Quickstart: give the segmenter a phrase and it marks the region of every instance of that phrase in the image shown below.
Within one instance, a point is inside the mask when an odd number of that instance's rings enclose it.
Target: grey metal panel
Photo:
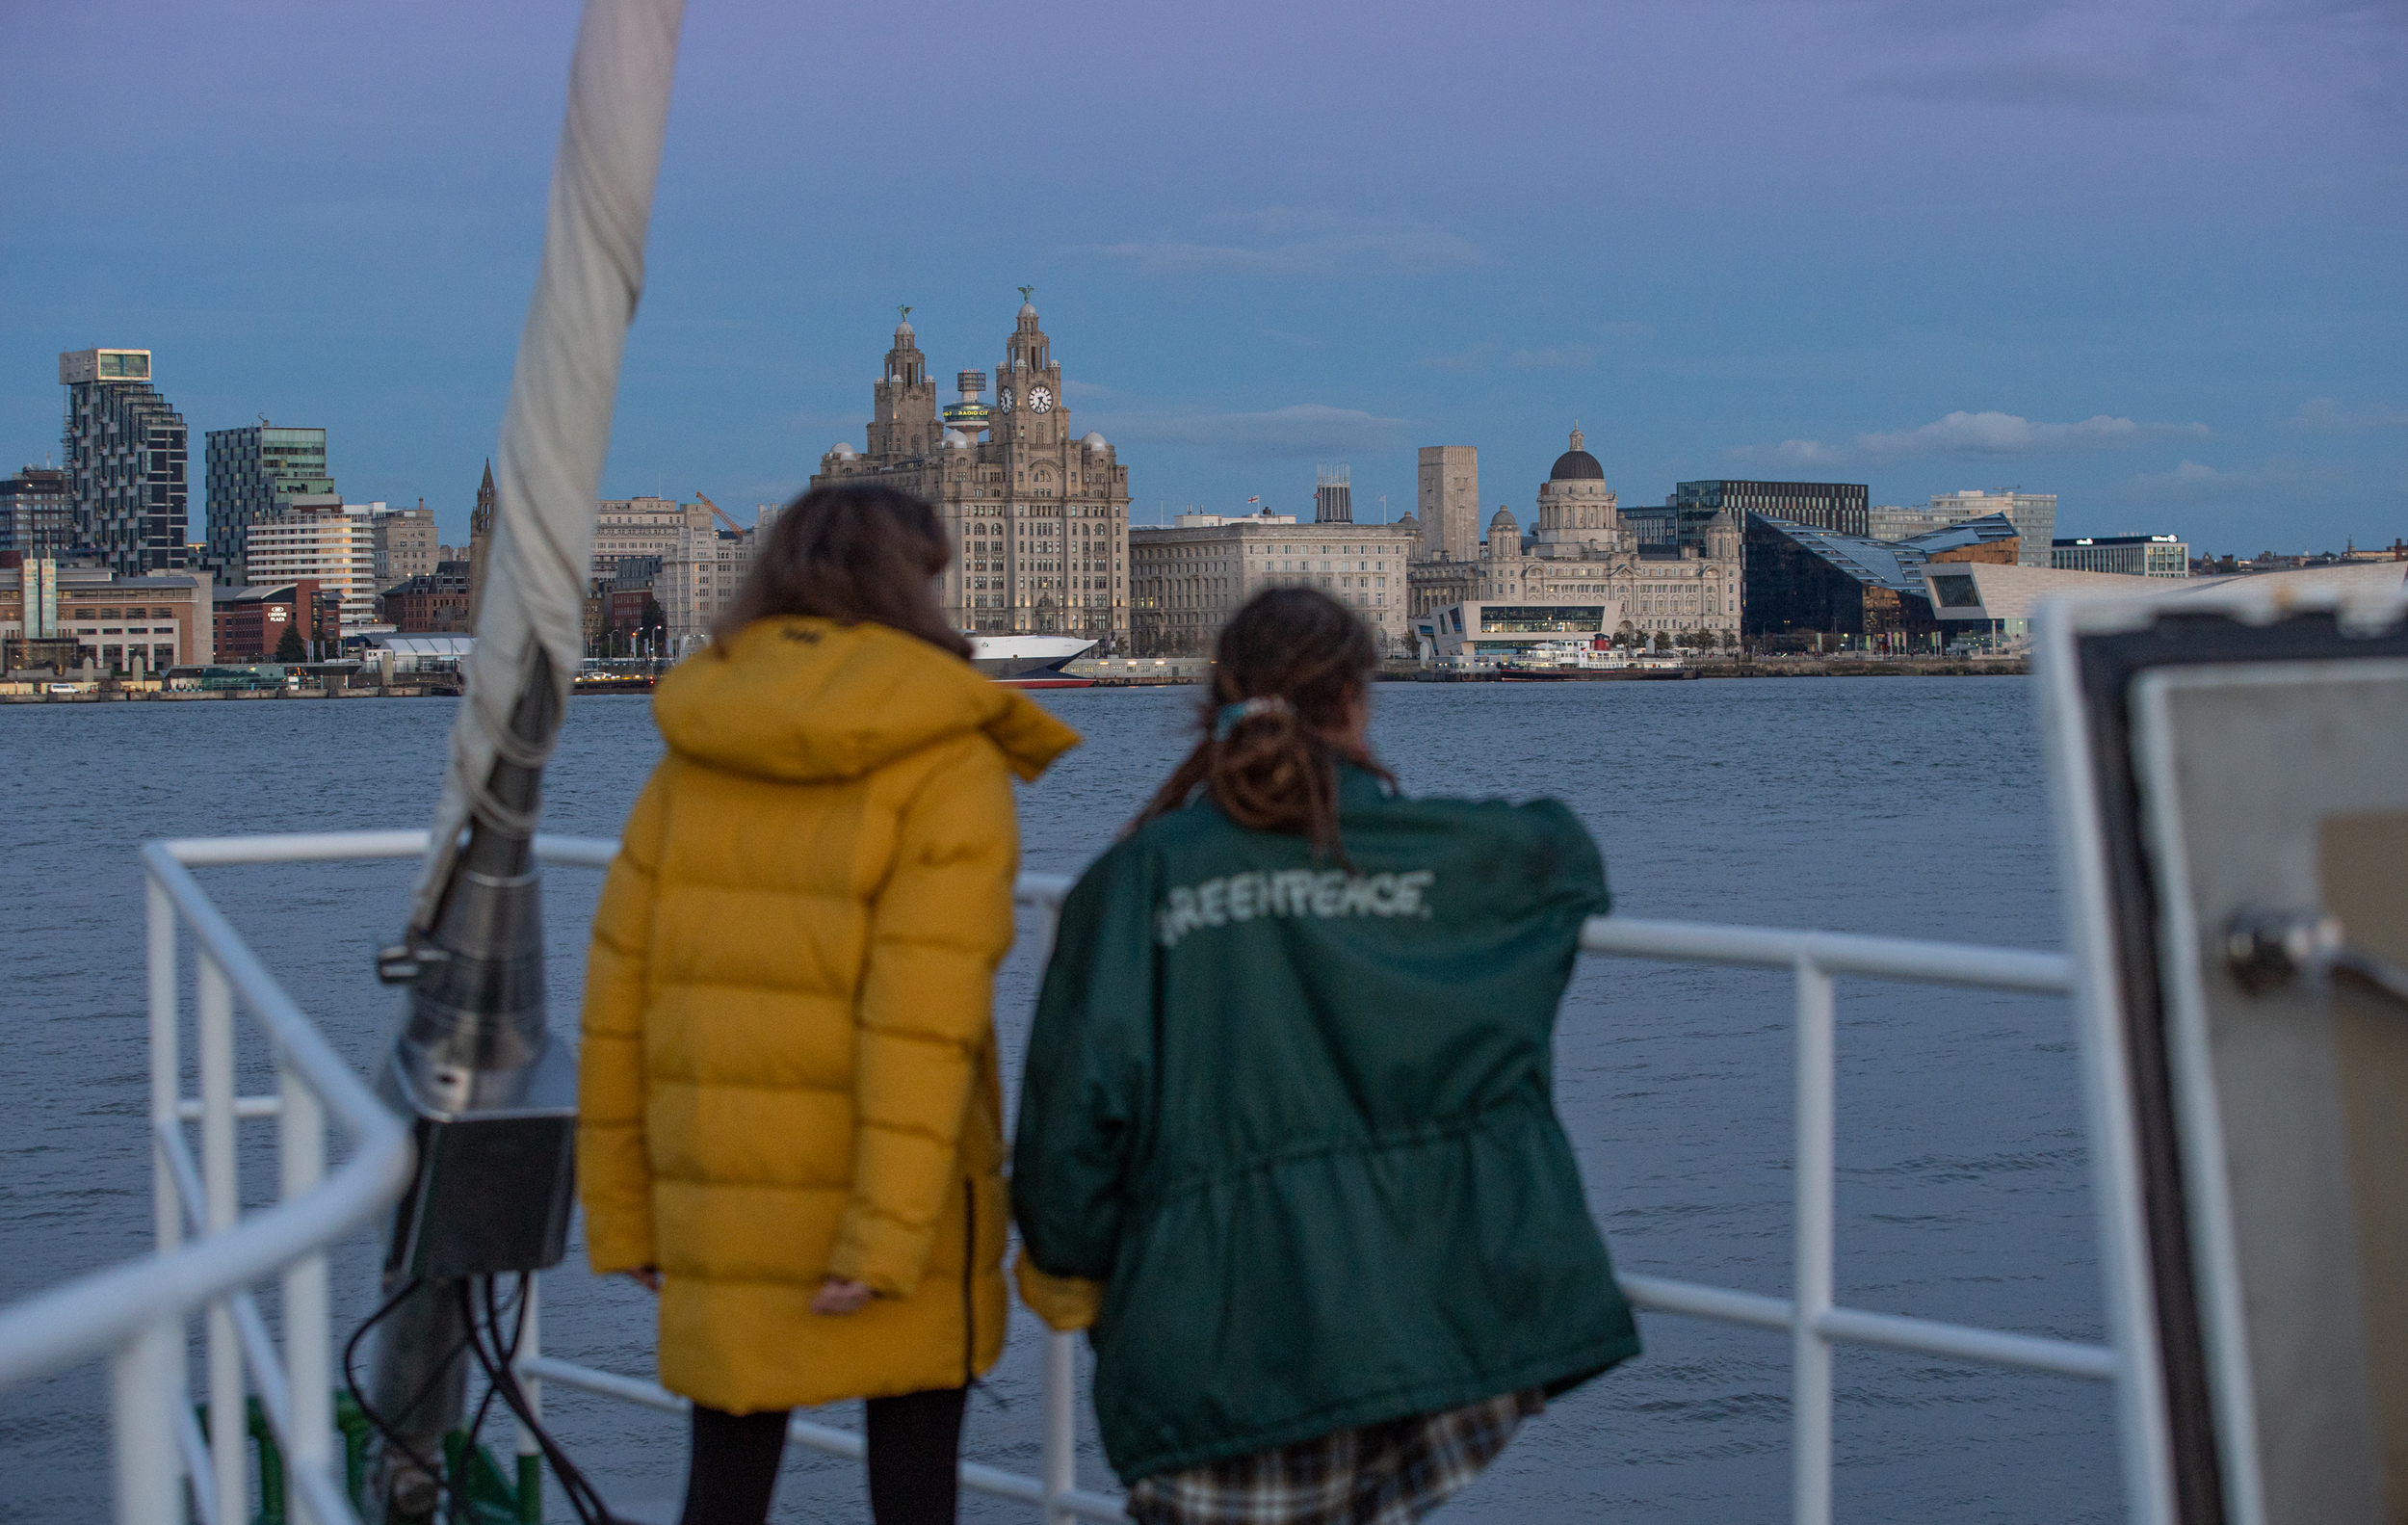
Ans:
[[[2159,948],[2191,1233],[2229,1506],[2240,1525],[2376,1525],[2389,1519],[2373,1408],[2350,1163],[2329,991],[2309,984],[2251,996],[2225,968],[2222,933],[2236,913],[2249,907],[2319,905],[2319,828],[2328,818],[2408,807],[2408,661],[2377,660],[2209,665],[2143,673],[2132,685],[2134,759],[2159,905]]]

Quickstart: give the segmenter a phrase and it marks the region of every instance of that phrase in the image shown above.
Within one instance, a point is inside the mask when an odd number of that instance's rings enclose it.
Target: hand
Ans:
[[[628,1271],[623,1274],[648,1291],[657,1295],[661,1292],[663,1283],[661,1275],[657,1268],[648,1266]]]
[[[829,1276],[814,1297],[810,1305],[815,1314],[834,1316],[849,1315],[867,1305],[876,1294],[864,1283]]]

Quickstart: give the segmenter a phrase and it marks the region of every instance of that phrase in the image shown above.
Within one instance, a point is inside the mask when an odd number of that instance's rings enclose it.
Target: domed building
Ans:
[[[1450,605],[1497,602],[1561,607],[1561,630],[1591,629],[1630,644],[1716,646],[1735,644],[1741,628],[1741,530],[1727,512],[1710,525],[1701,544],[1677,549],[1643,546],[1623,519],[1602,464],[1587,449],[1577,426],[1539,490],[1534,529],[1526,537],[1512,513],[1501,505],[1489,520],[1477,562],[1432,557],[1416,562],[1411,572],[1411,614],[1417,620]]]
[[[1602,464],[1584,449],[1584,436],[1576,425],[1570,434],[1570,448],[1557,459],[1538,493],[1537,539],[1542,547],[1593,544],[1608,551],[1636,540],[1620,524],[1617,494],[1608,486]]]

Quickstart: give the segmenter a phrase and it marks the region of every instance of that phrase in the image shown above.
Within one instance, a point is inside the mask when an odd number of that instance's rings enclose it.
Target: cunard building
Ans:
[[[1074,437],[1059,367],[1033,305],[1024,301],[995,378],[994,403],[983,402],[987,377],[976,370],[957,373],[958,400],[941,407],[905,307],[875,392],[864,452],[840,442],[824,457],[811,486],[872,479],[916,494],[936,506],[955,554],[942,580],[942,598],[956,628],[986,633],[1087,635],[1112,648],[1125,644],[1128,631],[1128,475],[1100,433]]]

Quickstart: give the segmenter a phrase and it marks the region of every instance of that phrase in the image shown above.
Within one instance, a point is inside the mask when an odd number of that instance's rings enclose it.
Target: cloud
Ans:
[[[1400,448],[1408,441],[1409,421],[1319,404],[1299,404],[1269,411],[1163,415],[1116,420],[1112,434],[1116,441],[1201,446],[1241,457],[1260,459],[1298,459],[1367,455]]]
[[[2037,422],[2004,412],[1957,410],[1928,424],[1910,430],[1859,433],[1850,445],[1835,445],[1813,439],[1790,439],[1775,447],[1742,447],[1731,453],[1738,460],[1768,460],[1803,464],[1831,464],[1858,456],[1880,461],[1924,454],[1986,459],[2115,447],[2154,437],[2208,438],[2212,433],[2202,422],[2180,425],[2149,424],[2104,414],[2071,423]]]
[[[1065,379],[1062,383],[1061,389],[1066,398],[1107,399],[1122,395],[1115,389],[1096,383]]]
[[[1599,353],[1597,347],[1583,345],[1567,345],[1541,350],[1520,349],[1508,357],[1507,364],[1519,369],[1561,369],[1589,367],[1594,364]]]
[[[2285,422],[2285,427],[2295,431],[2315,433],[2356,433],[2386,428],[2408,427],[2408,410],[2377,404],[2355,408],[2344,408],[2330,397],[2318,397],[2303,403],[2295,415]]]
[[[2347,475],[2330,462],[2277,457],[2236,468],[2218,468],[2186,458],[2169,471],[2137,474],[2122,481],[2107,495],[2112,499],[2137,504],[2238,502],[2255,505],[2271,498],[2296,497],[2300,494],[2348,492]]]
[[[1845,449],[1825,444],[1818,440],[1793,438],[1772,447],[1738,447],[1729,453],[1734,459],[1741,460],[1765,460],[1785,465],[1813,466],[1836,464],[1847,459],[1848,453]]]
[[[1422,276],[1487,264],[1489,256],[1479,246],[1447,229],[1412,221],[1364,219],[1330,213],[1273,209],[1220,219],[1209,225],[1232,234],[1229,242],[1135,241],[1087,248],[1083,251],[1128,264],[1156,276],[1229,276],[1274,277],[1382,277]]]
[[[1926,454],[1994,457],[2107,447],[2134,442],[2146,435],[2175,435],[2204,438],[2211,433],[2204,424],[2144,425],[2128,418],[2101,414],[2074,423],[2037,422],[1993,410],[1976,413],[1959,410],[1915,430],[1859,434],[1856,445],[1868,455],[1878,458]]]
[[[2198,97],[2187,82],[2150,60],[2107,60],[2028,55],[1996,59],[1896,66],[1862,76],[1849,89],[1859,95],[1938,105],[1996,105],[2077,110],[2111,114],[2162,111],[2189,106]]]
[[[1484,371],[1502,347],[1493,341],[1480,341],[1456,354],[1425,356],[1421,363],[1432,369],[1444,372],[1466,373]]]

